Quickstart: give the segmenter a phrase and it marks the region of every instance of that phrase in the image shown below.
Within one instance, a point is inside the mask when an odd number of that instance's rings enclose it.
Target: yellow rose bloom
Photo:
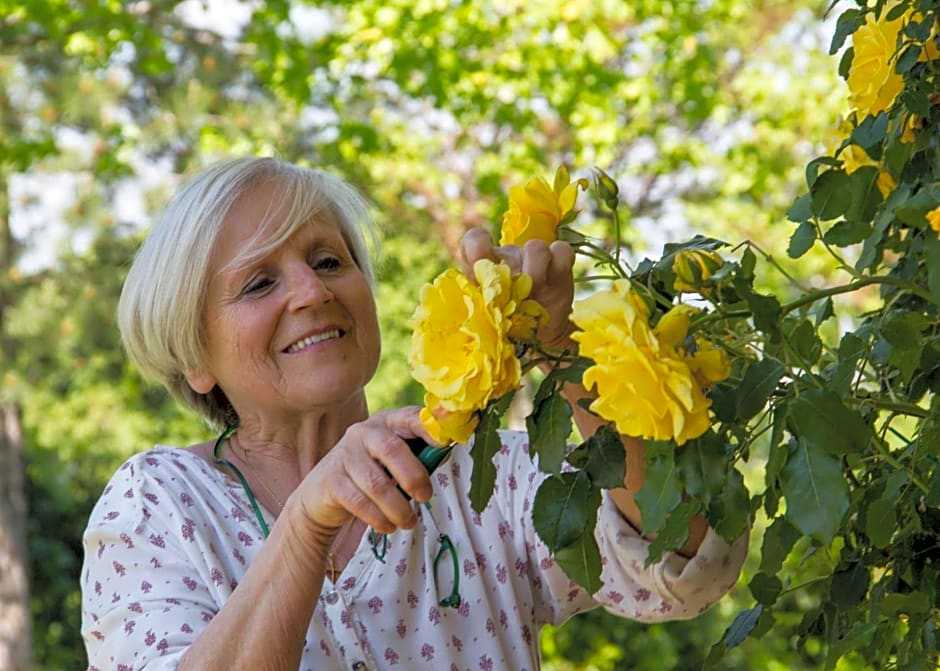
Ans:
[[[509,190],[509,208],[503,216],[500,244],[524,245],[529,240],[538,239],[550,243],[558,238],[558,228],[573,211],[576,203],[579,188],[587,189],[587,181],[582,179],[571,182],[567,169],[561,166],[556,173],[553,187],[542,177],[531,178],[524,186],[512,186]]]
[[[443,444],[454,443],[466,443],[476,428],[479,422],[479,415],[474,412],[457,411],[453,412],[443,409],[432,395],[426,394],[424,399],[425,407],[421,409],[420,416],[421,423],[433,438]]]
[[[695,352],[686,357],[686,361],[702,387],[708,387],[727,378],[730,374],[731,370],[730,362],[725,351],[704,338],[695,338],[696,346]]]
[[[898,49],[898,35],[911,20],[921,20],[922,14],[909,10],[894,20],[888,21],[884,18],[898,2],[892,2],[882,9],[882,20],[875,20],[873,14],[868,14],[865,24],[856,30],[852,38],[854,54],[847,79],[850,103],[863,115],[875,115],[890,108],[903,88],[903,76],[895,72],[895,55]],[[937,58],[940,53],[934,41],[938,31],[934,31],[923,47],[919,61]]]
[[[940,207],[937,207],[926,214],[926,218],[930,228],[939,233],[940,233]]]
[[[876,181],[876,184],[883,197],[887,197],[896,187],[897,183],[888,171],[883,168],[880,164],[873,160],[861,146],[851,144],[846,147],[839,156],[843,164],[843,168],[847,174],[851,174],[862,167],[870,166],[879,168],[879,175]]]
[[[706,295],[710,292],[710,287],[702,287],[704,283],[720,268],[724,265],[724,260],[717,252],[706,250],[683,250],[676,253],[673,265],[673,271],[676,276],[673,287],[675,291],[698,292]]]
[[[679,445],[704,433],[709,425],[708,410],[710,406],[682,350],[676,348],[686,337],[692,308],[679,306],[663,317],[655,330],[649,327],[650,310],[639,296],[631,291],[628,280],[617,280],[609,291],[601,291],[575,304],[571,320],[581,329],[571,337],[580,343],[580,353],[595,362],[585,371],[583,382],[586,387],[595,387],[598,395],[590,407],[593,412],[615,423],[620,433],[656,440],[674,439]]]
[[[903,87],[903,77],[894,71],[894,55],[897,49],[897,38],[903,26],[905,17],[900,17],[892,21],[877,20],[869,13],[865,25],[858,28],[852,37],[854,54],[847,79],[851,104],[863,115],[875,115],[890,108]]]
[[[413,376],[426,390],[426,412],[422,413],[422,422],[431,434],[443,442],[466,441],[477,421],[469,416],[485,408],[487,404],[520,386],[521,368],[511,336],[515,332],[533,332],[543,311],[533,300],[526,300],[531,288],[531,278],[523,274],[512,276],[508,265],[483,259],[474,264],[475,283],[455,268],[448,270],[422,289],[420,301],[410,322],[414,329],[409,356]]]

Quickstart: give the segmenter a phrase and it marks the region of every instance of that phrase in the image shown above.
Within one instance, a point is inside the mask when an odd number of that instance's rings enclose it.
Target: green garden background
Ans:
[[[625,243],[638,260],[696,232],[734,242],[749,240],[776,262],[761,270],[755,285],[785,301],[795,284],[825,288],[838,269],[818,248],[794,261],[786,254],[795,225],[787,213],[806,188],[806,163],[838,146],[850,104],[839,66],[842,48],[829,53],[841,7],[819,0],[353,0],[340,1],[262,0],[251,4],[228,0],[0,0],[0,646],[13,651],[10,669],[78,670],[87,664],[79,633],[81,536],[87,516],[108,477],[124,458],[155,443],[184,444],[209,438],[208,428],[131,369],[122,353],[113,315],[124,273],[145,229],[182,175],[225,155],[270,154],[337,172],[361,188],[373,202],[383,240],[378,294],[385,359],[368,391],[372,409],[421,402],[422,391],[408,374],[408,322],[422,285],[451,263],[459,238],[471,226],[497,226],[509,186],[567,165],[576,178],[599,166],[619,183]],[[857,653],[826,662],[832,642],[814,618],[826,593],[799,590],[776,604],[775,623],[729,639],[726,633],[756,601],[748,582],[760,569],[753,557],[733,593],[705,615],[688,622],[644,626],[593,611],[542,633],[543,667],[549,671],[632,669],[700,670],[714,645],[731,640],[717,668],[767,671],[833,668],[845,671],[873,668]],[[797,541],[785,561],[792,576],[835,558]],[[875,288],[850,294],[861,313],[877,295]],[[763,478],[759,458],[745,464],[745,483]],[[758,551],[767,521],[756,515],[751,545]],[[931,670],[937,647],[922,666],[895,667]]]

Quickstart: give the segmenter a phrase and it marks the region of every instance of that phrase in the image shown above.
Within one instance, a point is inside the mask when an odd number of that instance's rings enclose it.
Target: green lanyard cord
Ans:
[[[215,462],[228,468],[233,472],[241,484],[252,507],[265,538],[270,535],[270,531],[257,501],[246,479],[239,469],[231,462],[220,455],[223,443],[237,431],[237,425],[230,425],[222,432],[215,443],[212,454]],[[453,561],[454,581],[453,588],[450,595],[440,600],[439,606],[457,608],[461,602],[459,591],[459,564],[456,549],[448,535],[440,532],[438,540],[440,546],[433,563],[433,577],[436,590],[439,594],[438,581],[438,564],[448,554]],[[388,545],[387,536],[370,531],[370,539],[373,555],[383,564]],[[431,507],[429,501],[424,505],[430,513]],[[432,517],[432,522],[437,526]]]
[[[232,463],[228,460],[220,456],[221,449],[224,442],[234,434],[237,430],[237,425],[231,425],[224,430],[217,440],[213,449],[213,457],[216,463],[226,466],[236,475],[242,486],[250,502],[263,533],[265,540],[270,534],[269,528],[264,518],[258,503],[247,481],[239,469]]]

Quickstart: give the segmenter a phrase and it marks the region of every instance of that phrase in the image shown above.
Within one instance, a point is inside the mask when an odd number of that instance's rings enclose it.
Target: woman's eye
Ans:
[[[318,259],[314,262],[313,267],[317,270],[330,271],[338,269],[342,265],[340,259],[332,256],[326,256]]]
[[[265,277],[262,277],[251,280],[245,287],[242,294],[248,295],[261,293],[271,285],[272,281]]]

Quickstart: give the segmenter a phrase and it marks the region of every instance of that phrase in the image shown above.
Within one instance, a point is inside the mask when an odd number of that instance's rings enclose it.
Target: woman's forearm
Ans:
[[[331,537],[329,533],[314,533],[309,536],[299,534],[297,530],[308,526],[299,505],[289,501],[260,552],[229,599],[183,656],[178,667],[180,671],[217,669],[227,671],[253,670],[278,671],[295,671],[299,668],[308,629],[322,587]]]
[[[611,499],[624,517],[635,529],[642,532],[643,526],[641,513],[634,498],[643,485],[645,465],[644,460],[644,444],[642,440],[627,436],[621,436],[626,456],[626,465],[624,487],[608,491]],[[571,407],[574,421],[581,435],[585,437],[591,436],[605,422],[601,418],[585,409],[578,401],[584,399],[591,399],[595,397],[581,385],[567,382],[561,391]],[[708,529],[707,522],[700,514],[690,519],[688,540],[678,552],[683,556],[690,557],[695,555]]]

